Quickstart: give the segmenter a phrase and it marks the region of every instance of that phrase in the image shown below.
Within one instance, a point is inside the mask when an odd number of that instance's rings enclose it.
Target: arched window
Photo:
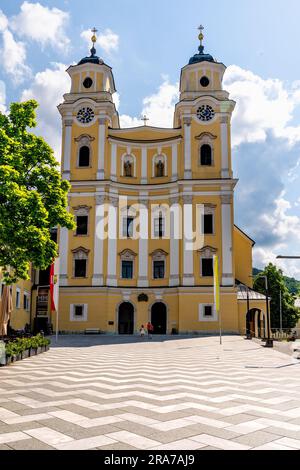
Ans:
[[[212,149],[210,145],[208,144],[203,144],[200,149],[200,157],[201,165],[204,166],[211,166],[212,164]]]
[[[90,148],[87,146],[85,145],[81,147],[79,151],[79,167],[89,167],[90,165]]]

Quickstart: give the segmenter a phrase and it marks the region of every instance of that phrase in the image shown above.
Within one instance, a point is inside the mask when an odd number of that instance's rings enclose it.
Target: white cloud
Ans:
[[[237,102],[232,122],[233,130],[233,145],[238,145],[244,142],[262,142],[266,140],[268,132],[273,132],[274,136],[287,139],[291,145],[300,139],[300,127],[295,127],[289,124],[293,117],[293,113],[295,109],[300,103],[300,84],[296,82],[289,88],[281,81],[277,79],[264,79],[250,71],[245,70],[235,65],[231,65],[227,70],[224,77],[224,88],[230,92],[230,97]]]
[[[113,52],[117,51],[119,47],[119,36],[107,27],[102,34],[101,32],[97,37],[96,47],[99,46],[105,53],[109,55]],[[82,31],[81,36],[87,43],[91,48],[91,39],[92,35],[91,30],[84,30],[86,31]]]
[[[0,32],[2,32],[6,29],[8,28],[8,20],[4,13],[3,13],[1,9],[0,12]]]
[[[0,112],[2,113],[6,113],[6,89],[5,84],[4,82],[0,80]]]
[[[69,13],[56,8],[50,8],[43,6],[39,3],[32,3],[25,1],[21,6],[19,14],[12,17],[10,23],[11,28],[18,34],[25,37],[38,42],[44,47],[45,45],[49,44],[55,48],[62,49],[68,48],[70,41],[66,35],[65,30],[66,25],[69,19]]]
[[[37,100],[40,105],[37,112],[38,118],[38,125],[36,129],[37,133],[43,137],[55,151],[56,158],[60,161],[61,155],[61,125],[60,116],[56,106],[63,101],[63,94],[69,91],[70,87],[70,80],[68,75],[65,71],[67,67],[63,64],[59,63],[54,63],[52,69],[48,68],[43,71],[36,74],[30,88],[23,91],[21,98],[23,102],[33,98]]]
[[[257,267],[263,267],[269,263],[275,264],[283,269],[284,273],[300,279],[300,265],[299,261],[276,260],[278,255],[297,255],[299,249],[300,217],[287,213],[292,209],[292,205],[284,198],[285,194],[283,192],[279,198],[275,200],[275,208],[274,212],[261,214],[258,218],[257,223],[263,226],[266,233],[272,233],[276,241],[268,247],[262,246],[255,247],[254,252],[254,265]]]
[[[26,52],[25,43],[15,40],[12,34],[8,29],[4,29],[2,33],[3,44],[0,53],[0,59],[3,65],[5,72],[11,76],[14,83],[17,84],[21,83],[27,78],[31,75],[31,69],[26,64]]]
[[[157,92],[143,99],[143,106],[140,117],[131,117],[127,115],[121,115],[120,118],[121,127],[134,127],[142,125],[141,116],[146,115],[149,120],[147,125],[161,127],[172,127],[173,123],[174,107],[179,97],[179,86],[177,82],[175,85],[169,83],[168,77],[164,77],[164,81],[160,86]]]

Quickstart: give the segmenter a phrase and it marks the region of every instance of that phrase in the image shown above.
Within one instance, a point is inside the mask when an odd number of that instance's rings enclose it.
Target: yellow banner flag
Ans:
[[[219,273],[219,263],[218,256],[215,255],[214,258],[214,297],[216,313],[220,311],[220,292]]]

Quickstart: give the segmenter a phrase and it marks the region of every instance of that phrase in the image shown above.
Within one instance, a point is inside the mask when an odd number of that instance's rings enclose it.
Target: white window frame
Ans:
[[[96,139],[87,134],[84,134],[75,139],[77,143],[77,147],[76,168],[79,169],[88,169],[92,167],[92,147],[91,143]],[[79,166],[79,159],[80,149],[85,146],[89,148],[89,166]]]
[[[24,307],[24,311],[25,309],[28,313],[30,310],[30,294],[26,291],[24,291],[23,296],[23,300],[25,296],[26,298],[26,305]]]
[[[125,280],[131,280],[135,279],[136,272],[135,261],[135,260],[137,256],[138,255],[131,250],[127,249],[120,253],[120,279]],[[132,278],[123,278],[122,275],[122,262],[124,261],[131,261],[133,264],[133,274]]]
[[[215,305],[210,303],[205,303],[203,304],[199,304],[199,316],[198,321],[201,322],[217,322],[218,320],[218,316],[215,307]],[[212,316],[210,317],[204,315],[205,309],[205,307],[212,307]]]
[[[71,304],[70,307],[70,321],[73,322],[87,322],[88,320],[88,304],[83,304],[77,303],[75,304]],[[77,306],[83,307],[83,316],[81,317],[76,316],[75,313],[75,307],[79,307]]]

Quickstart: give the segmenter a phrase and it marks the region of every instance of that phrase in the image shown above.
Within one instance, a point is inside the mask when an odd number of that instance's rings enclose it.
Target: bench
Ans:
[[[90,329],[86,329],[85,332],[86,335],[94,335],[101,334],[101,333],[100,329],[94,328],[88,328]]]

